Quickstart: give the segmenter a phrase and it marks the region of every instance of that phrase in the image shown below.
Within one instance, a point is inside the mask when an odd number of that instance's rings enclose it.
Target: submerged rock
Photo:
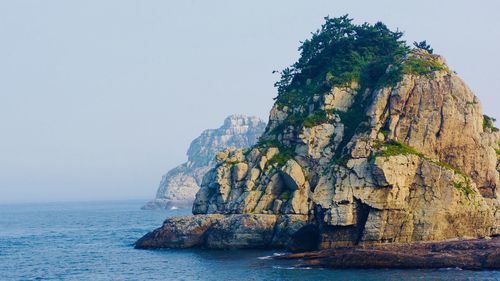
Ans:
[[[191,144],[188,151],[188,162],[185,163],[171,170],[163,176],[158,188],[156,198],[142,207],[144,209],[162,209],[185,208],[191,208],[196,194],[201,186],[202,179],[206,172],[215,166],[215,156],[217,152],[230,148],[247,148],[255,144],[267,125],[257,117],[249,117],[242,115],[231,115],[225,119],[224,123],[219,129],[210,129],[205,131],[196,139]]]

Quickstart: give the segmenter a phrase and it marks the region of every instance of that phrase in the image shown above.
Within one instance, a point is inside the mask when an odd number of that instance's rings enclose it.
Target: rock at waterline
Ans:
[[[194,216],[168,219],[162,227],[139,240],[136,246],[142,248],[192,247],[231,248],[279,247],[300,250],[326,249],[344,247],[366,247],[388,243],[413,243],[461,238],[477,238],[498,235],[500,218],[499,203],[499,152],[500,133],[484,117],[479,100],[458,76],[446,64],[442,57],[420,49],[415,49],[402,56],[387,57],[386,52],[365,55],[367,59],[380,58],[365,66],[367,70],[359,81],[348,83],[335,82],[336,77],[353,77],[351,73],[309,72],[307,67],[294,75],[298,82],[284,85],[271,112],[268,125],[259,143],[250,150],[230,150],[217,154],[217,165],[205,175],[193,206]],[[327,61],[334,65],[338,60],[313,58],[304,61]],[[372,49],[381,50],[375,46],[363,45],[355,52]],[[355,37],[351,47],[369,42]],[[342,40],[350,40],[356,33],[358,26]],[[354,60],[341,69],[365,61]],[[393,60],[391,65],[383,65],[384,59]],[[319,56],[338,53],[333,52],[312,54]]]

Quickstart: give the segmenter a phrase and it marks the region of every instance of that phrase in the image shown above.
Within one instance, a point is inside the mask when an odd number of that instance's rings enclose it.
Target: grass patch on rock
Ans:
[[[281,149],[280,152],[271,158],[267,163],[269,165],[275,165],[275,164],[279,167],[284,166],[288,160],[292,159],[295,157],[295,153],[294,152],[290,150],[284,151],[282,153]]]
[[[424,154],[418,151],[412,147],[406,144],[397,141],[391,140],[382,145],[381,150],[377,152],[375,156],[378,157],[387,157],[399,155],[416,155],[423,158],[426,158]]]
[[[435,71],[443,71],[441,70],[450,71],[447,67],[434,56],[425,52],[421,52],[417,54],[412,54],[407,57],[402,66],[402,72],[405,74],[424,75],[428,75]]]
[[[275,155],[270,159],[268,161],[265,165],[275,165],[275,164],[279,167],[283,166],[288,160],[293,159],[296,155],[294,149],[284,146],[280,141],[276,140],[268,140],[261,138],[257,144],[256,147],[260,148],[262,151],[266,151],[269,148],[274,147],[278,149],[278,153]]]
[[[387,157],[401,155],[415,155],[421,158],[431,162],[439,166],[452,171],[456,174],[461,175],[466,178],[468,177],[465,173],[458,168],[448,163],[432,159],[421,152],[418,151],[414,148],[408,145],[394,140],[391,140],[384,143],[377,143],[374,147],[380,150],[375,153],[375,157]]]
[[[306,117],[303,121],[303,126],[307,128],[311,128],[318,125],[326,123],[329,121],[328,115],[326,111],[322,110],[317,110],[312,114]]]
[[[453,184],[456,189],[459,190],[469,197],[469,195],[473,195],[476,193],[472,188],[470,181],[471,180],[467,177],[465,177],[465,182],[454,182]]]

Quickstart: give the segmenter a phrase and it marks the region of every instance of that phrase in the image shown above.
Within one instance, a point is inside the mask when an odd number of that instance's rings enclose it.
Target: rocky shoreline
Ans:
[[[344,269],[351,268],[367,269],[372,268],[411,269],[427,269],[450,268],[458,268],[466,270],[500,270],[500,236],[486,239],[462,240],[418,243],[408,244],[390,244],[378,246],[366,247],[348,247],[312,252],[297,253],[273,257],[275,259],[297,261],[297,267],[328,268]]]
[[[187,248],[234,249],[280,248],[297,251],[302,250],[315,250],[311,247],[305,248],[300,247],[303,243],[296,232],[303,227],[307,217],[300,215],[286,215],[280,216],[264,214],[238,214],[227,216],[219,214],[201,215],[174,217],[168,218],[161,227],[147,234],[135,243],[135,248],[142,249],[177,248]]]
[[[241,249],[247,248],[284,249],[294,252],[323,251],[285,256],[281,259],[299,259],[303,266],[346,268],[436,268],[459,267],[467,269],[499,269],[499,238],[485,239],[500,235],[500,129],[494,127],[493,118],[484,114],[479,100],[460,77],[448,67],[444,58],[422,47],[409,48],[400,38],[401,34],[392,32],[382,25],[353,25],[349,18],[329,19],[304,47],[308,49],[294,66],[286,71],[278,84],[278,95],[270,113],[268,125],[257,143],[248,149],[228,149],[215,154],[214,166],[204,176],[194,202],[191,216],[168,218],[161,227],[149,233],[135,243],[136,248],[180,248]],[[381,42],[373,43],[373,38],[379,38]],[[388,53],[384,47],[394,46]]]

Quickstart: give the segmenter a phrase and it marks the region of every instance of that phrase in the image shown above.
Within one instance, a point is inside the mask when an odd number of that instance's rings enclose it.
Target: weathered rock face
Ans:
[[[498,235],[500,219],[499,205],[499,161],[498,154],[500,135],[483,125],[483,114],[479,100],[455,73],[444,68],[425,75],[407,74],[396,85],[362,91],[355,83],[350,87],[334,87],[326,94],[314,96],[305,103],[292,107],[277,103],[271,111],[269,123],[260,143],[249,150],[228,150],[217,155],[218,165],[206,174],[193,206],[193,212],[206,228],[205,235],[195,246],[216,247],[280,246],[297,248],[298,241],[312,241],[310,248],[329,248],[343,246],[429,241]],[[313,119],[319,110],[326,115],[318,122],[295,122],[297,114]],[[445,66],[442,57],[415,51],[412,55],[429,57]],[[300,217],[299,222],[292,224],[277,224],[282,217]],[[252,242],[241,239],[224,238],[224,243],[219,237],[238,237],[239,233],[246,233]],[[168,220],[160,231],[178,231]],[[172,247],[172,242],[163,240],[153,247]],[[215,230],[229,234],[215,237],[209,234]],[[247,225],[248,215],[257,220]],[[142,241],[138,247],[150,247]],[[262,229],[273,229],[264,235]],[[282,243],[274,243],[277,236]]]
[[[255,144],[267,125],[257,117],[249,117],[242,115],[233,115],[226,118],[223,125],[219,128],[206,130],[197,138],[192,142],[187,153],[188,157],[187,162],[171,170],[163,176],[157,191],[156,198],[145,205],[142,209],[148,209],[163,208],[170,209],[174,207],[181,208],[191,208],[194,198],[200,187],[204,174],[216,165],[215,154],[220,151],[231,148],[247,148]]]
[[[262,214],[236,214],[232,215],[211,214],[207,215],[200,215],[181,217],[176,217],[167,219],[162,227],[148,234],[135,243],[137,248],[161,248],[165,247],[174,248],[204,247],[217,249],[240,248],[265,248],[269,247],[278,248],[282,248],[294,244],[294,238],[293,234],[304,226],[308,218],[300,215],[282,215],[282,216]]]

